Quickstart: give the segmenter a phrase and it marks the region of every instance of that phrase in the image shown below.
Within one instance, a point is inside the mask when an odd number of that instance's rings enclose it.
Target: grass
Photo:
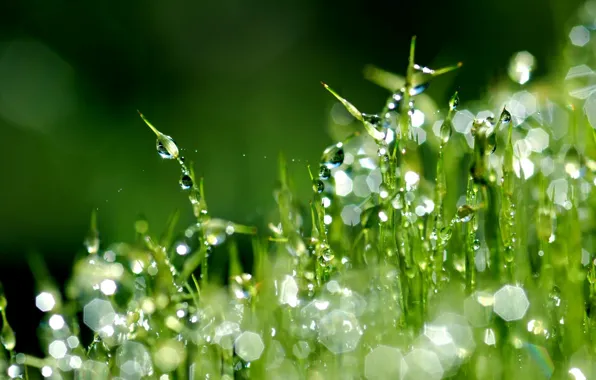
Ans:
[[[279,213],[265,232],[211,216],[202,184],[174,141],[141,116],[157,138],[157,152],[162,159],[175,161],[181,169],[180,186],[186,193],[197,222],[180,231],[176,212],[161,235],[152,233],[146,220],[136,221],[136,241],[103,246],[94,214],[85,244],[86,251],[75,263],[70,282],[63,286],[55,283],[39,259],[31,259],[37,282],[36,306],[45,313],[38,339],[47,357],[39,358],[14,351],[16,340],[4,310],[11,305],[0,290],[1,332],[0,369],[11,378],[89,379],[278,378],[330,379],[335,378],[479,379],[494,378],[591,378],[596,375],[596,265],[594,258],[596,139],[579,100],[561,95],[555,104],[520,87],[495,97],[485,110],[474,115],[460,107],[457,92],[443,110],[420,111],[429,100],[423,92],[435,77],[459,68],[460,64],[434,71],[416,64],[413,38],[405,78],[368,66],[365,77],[392,92],[380,114],[364,114],[325,83],[325,87],[355,120],[352,135],[324,150],[319,167],[307,167],[314,193],[305,216],[292,192],[292,185],[284,158],[279,159],[279,187],[274,191]],[[216,249],[229,255],[228,277],[222,278],[209,272],[209,257]],[[252,252],[239,252],[236,235],[245,235],[252,241]],[[523,65],[512,69],[518,84],[529,80]],[[253,255],[253,268],[244,268],[239,256]],[[570,133],[560,135],[561,119]]]

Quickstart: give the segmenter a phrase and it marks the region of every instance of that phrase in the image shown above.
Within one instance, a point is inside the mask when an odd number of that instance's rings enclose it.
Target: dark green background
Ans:
[[[275,182],[276,155],[282,150],[291,160],[299,191],[305,196],[309,191],[304,163],[316,161],[322,149],[331,142],[326,130],[329,109],[333,100],[318,83],[324,79],[365,111],[375,111],[382,103],[387,93],[362,79],[362,66],[369,63],[397,72],[403,72],[410,35],[419,37],[418,62],[430,65],[464,61],[465,68],[429,89],[440,102],[449,92],[459,87],[463,101],[483,95],[491,81],[504,75],[510,55],[525,48],[538,58],[540,75],[558,61],[556,55],[577,2],[552,0],[456,1],[284,1],[108,1],[98,2],[7,0],[0,2],[0,101],[0,128],[2,139],[0,174],[0,263],[6,266],[23,262],[22,253],[34,248],[48,255],[51,261],[69,263],[87,228],[90,211],[97,207],[102,235],[107,241],[131,239],[133,219],[142,211],[157,231],[170,211],[180,207],[184,219],[191,220],[184,194],[177,187],[178,169],[174,163],[161,161],[154,152],[154,137],[135,114],[138,108],[163,131],[173,136],[206,180],[206,190],[212,213],[236,221],[259,224],[273,204],[271,192]]]

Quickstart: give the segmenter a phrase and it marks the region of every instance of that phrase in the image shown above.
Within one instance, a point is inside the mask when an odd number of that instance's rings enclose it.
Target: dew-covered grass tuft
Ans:
[[[31,300],[44,315],[39,330],[39,342],[46,356],[40,358],[15,351],[18,340],[4,311],[12,305],[0,288],[0,369],[3,378],[94,379],[361,379],[525,378],[596,379],[596,80],[596,43],[591,40],[592,29],[579,24],[572,27],[564,52],[565,78],[552,78],[549,90],[532,86],[535,58],[526,50],[513,55],[502,86],[485,98],[466,105],[455,92],[447,104],[437,104],[424,92],[438,75],[451,75],[461,64],[435,69],[417,64],[415,38],[412,42],[404,77],[369,65],[364,77],[389,91],[378,113],[365,113],[325,82],[323,86],[345,111],[341,128],[352,132],[322,151],[320,163],[291,174],[282,155],[279,160],[279,182],[273,193],[278,209],[265,232],[211,215],[203,185],[174,139],[140,115],[156,138],[157,159],[169,160],[180,169],[179,186],[188,197],[194,223],[180,228],[178,212],[171,215],[165,231],[153,231],[145,219],[135,222],[136,240],[109,244],[100,240],[95,214],[84,242],[85,252],[75,263],[69,282],[57,285],[39,258],[30,260],[37,282],[37,296]],[[310,175],[313,196],[305,206],[295,197],[290,175]],[[229,255],[229,278],[209,270],[210,254]],[[594,20],[594,6],[585,6],[580,20]],[[253,242],[251,249],[239,249],[238,234]],[[253,267],[244,267],[240,258],[252,255]]]

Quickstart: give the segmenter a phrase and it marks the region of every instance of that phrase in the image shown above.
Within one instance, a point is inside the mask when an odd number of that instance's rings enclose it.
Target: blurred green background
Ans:
[[[310,191],[305,164],[316,162],[323,148],[331,142],[327,128],[332,97],[321,88],[320,81],[325,80],[364,111],[378,111],[388,94],[362,78],[363,65],[371,63],[400,74],[405,68],[409,38],[418,35],[417,62],[431,66],[464,61],[463,69],[436,82],[428,91],[439,103],[458,88],[463,101],[484,95],[492,81],[505,75],[509,57],[518,50],[529,50],[538,58],[538,76],[554,68],[568,21],[580,2],[555,0],[451,1],[320,1],[310,0],[268,1],[106,1],[98,2],[11,0],[0,2],[0,129],[2,133],[0,203],[2,281],[15,268],[25,268],[24,254],[34,249],[46,255],[51,266],[68,269],[74,253],[80,249],[92,209],[97,209],[102,236],[107,242],[133,238],[133,221],[142,212],[156,231],[160,231],[168,214],[179,207],[184,222],[192,220],[189,206],[177,183],[179,172],[176,164],[160,160],[155,151],[155,137],[135,113],[139,108],[160,130],[174,137],[206,181],[207,198],[213,215],[244,223],[262,225],[273,205],[272,191],[276,181],[276,157],[281,150],[288,157],[299,194],[306,200]]]

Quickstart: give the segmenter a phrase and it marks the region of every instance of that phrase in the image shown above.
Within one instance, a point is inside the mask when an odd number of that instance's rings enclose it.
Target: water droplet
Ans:
[[[11,351],[13,350],[16,344],[16,338],[13,330],[10,326],[6,320],[5,316],[4,318],[3,325],[0,335],[0,341],[6,350]]]
[[[457,212],[457,216],[459,220],[459,221],[464,223],[469,222],[472,218],[474,214],[475,211],[471,206],[467,205],[463,205],[458,208]]]
[[[323,250],[322,255],[322,259],[326,262],[327,262],[331,261],[334,257],[333,253],[330,248],[327,248]]]
[[[386,107],[391,111],[398,111],[400,107],[401,102],[403,98],[403,92],[399,91],[399,92],[394,93],[390,99],[389,100]]]
[[[320,180],[315,180],[313,183],[313,190],[318,193],[322,193],[324,191],[325,187],[324,183]]]
[[[193,182],[191,178],[188,174],[184,174],[181,178],[179,184],[180,182],[180,185],[183,190],[187,190],[191,188],[193,186]]]
[[[331,175],[331,171],[330,170],[327,166],[323,165],[320,166],[319,174],[319,178],[325,180],[329,179]]]
[[[480,241],[479,239],[474,239],[473,246],[473,248],[475,251],[480,249],[481,246]]]
[[[376,127],[380,126],[382,121],[381,117],[379,115],[375,114],[367,114],[363,113],[362,115],[363,121],[364,121]]]
[[[447,226],[442,228],[441,228],[439,232],[439,237],[444,241],[446,241],[450,239],[452,235],[452,231],[451,227]]]
[[[440,128],[440,138],[443,144],[447,143],[449,140],[452,134],[452,129],[449,121],[444,121]]]
[[[430,83],[431,82],[426,82],[415,86],[411,88],[409,92],[410,94],[410,96],[415,96],[420,94],[426,90],[429,87]]]
[[[487,137],[487,147],[486,152],[488,152],[488,154],[491,154],[495,152],[497,147],[497,143],[496,134],[493,130],[493,133],[490,133]]]
[[[500,120],[502,124],[508,124],[511,120],[511,114],[507,109],[503,109],[502,114],[501,112]]]
[[[567,174],[572,178],[576,179],[580,177],[582,173],[581,172],[581,159],[578,151],[572,146],[567,152],[565,156],[565,165],[564,167]]]
[[[458,107],[459,103],[459,97],[457,91],[451,98],[449,102],[449,104],[450,110],[454,110]]]
[[[178,158],[179,152],[178,148],[176,144],[173,139],[169,135],[161,134],[156,141],[156,148],[159,155],[164,159],[173,159]]]
[[[339,166],[343,163],[344,159],[344,151],[342,142],[336,144],[329,147],[323,152],[322,161],[322,165],[326,166],[330,169],[335,168]]]

